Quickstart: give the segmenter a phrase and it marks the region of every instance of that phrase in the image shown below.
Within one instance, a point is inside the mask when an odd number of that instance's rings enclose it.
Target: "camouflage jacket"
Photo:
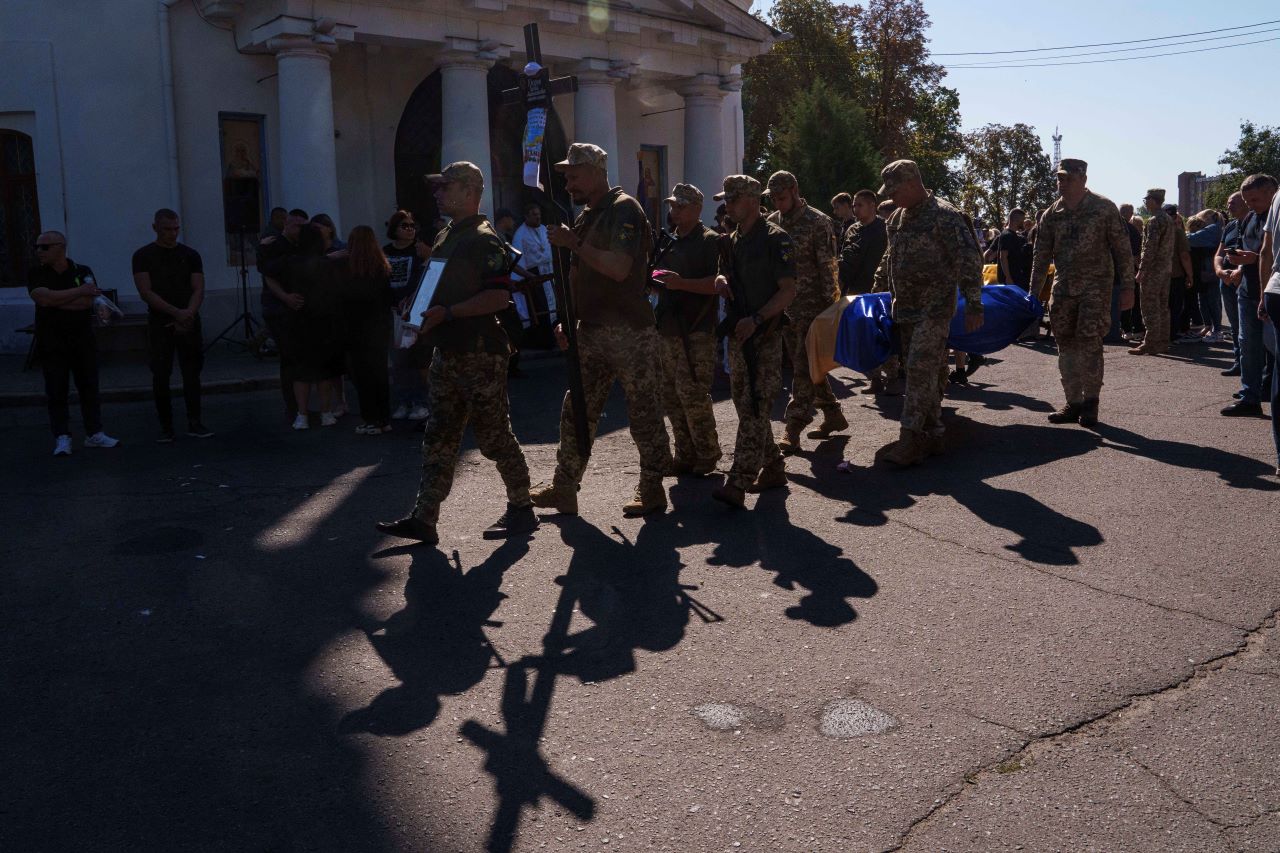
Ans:
[[[1158,210],[1147,221],[1144,229],[1142,251],[1139,263],[1139,271],[1154,280],[1171,278],[1174,235],[1174,225],[1170,216],[1162,210]]]
[[[767,217],[768,221],[782,228],[793,240],[797,293],[787,312],[792,318],[811,319],[833,304],[839,297],[836,261],[835,226],[830,217],[802,202],[786,216],[775,210]]]
[[[1068,208],[1060,196],[1041,216],[1037,233],[1030,282],[1043,282],[1050,262],[1055,266],[1053,295],[1078,296],[1095,289],[1110,288],[1118,281],[1122,289],[1133,289],[1133,259],[1126,228],[1117,208],[1109,199],[1086,190],[1084,197],[1074,210]]]
[[[972,228],[964,214],[931,193],[926,200],[913,208],[895,210],[887,222],[888,246],[875,275],[874,291],[889,291],[893,294],[892,317],[900,322],[918,322],[926,318],[951,318],[957,307],[957,287],[965,292],[967,311],[981,314],[982,257]]]

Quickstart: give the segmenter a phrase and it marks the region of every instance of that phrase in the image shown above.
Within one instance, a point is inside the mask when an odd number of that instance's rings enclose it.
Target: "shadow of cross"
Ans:
[[[562,588],[550,626],[543,642],[544,655],[528,656],[508,666],[503,692],[502,715],[508,728],[505,734],[494,731],[473,720],[465,721],[459,733],[489,754],[484,767],[494,778],[499,802],[486,849],[492,853],[507,853],[513,846],[522,809],[526,805],[535,805],[544,797],[550,797],[581,820],[589,820],[594,816],[595,803],[592,798],[555,774],[539,751],[538,744],[545,727],[558,672],[558,662],[565,646],[577,598],[577,587],[566,576],[556,579]],[[529,689],[529,671],[534,673],[533,686]]]

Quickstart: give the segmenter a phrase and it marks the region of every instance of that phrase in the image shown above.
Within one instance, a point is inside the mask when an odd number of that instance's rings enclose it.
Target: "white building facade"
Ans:
[[[740,66],[772,46],[776,33],[747,13],[748,0],[114,0],[8,0],[0,5],[0,229],[0,349],[24,350],[30,339],[17,331],[34,317],[24,284],[35,229],[63,231],[71,258],[94,267],[100,286],[117,289],[126,311],[142,309],[132,283],[130,255],[152,239],[151,214],[163,206],[180,212],[185,242],[202,253],[206,275],[205,332],[211,336],[239,311],[238,234],[248,193],[251,218],[276,206],[329,214],[342,235],[359,223],[382,228],[398,205],[426,220],[435,210],[420,177],[455,159],[472,160],[487,172],[486,211],[505,206],[518,214],[525,196],[520,180],[522,108],[502,106],[502,91],[514,85],[525,58],[522,25],[538,22],[544,59],[553,76],[575,75],[579,91],[556,99],[560,126],[548,128],[549,145],[568,140],[595,142],[610,152],[610,178],[631,194],[642,192],[652,214],[675,182],[689,181],[711,196],[724,175],[740,171],[743,153]],[[251,303],[256,310],[258,278],[251,275]]]

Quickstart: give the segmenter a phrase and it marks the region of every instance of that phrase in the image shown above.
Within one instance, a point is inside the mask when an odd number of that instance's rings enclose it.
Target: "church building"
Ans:
[[[429,222],[436,211],[421,177],[454,160],[473,160],[487,173],[483,212],[522,208],[522,106],[503,104],[526,62],[523,25],[538,23],[544,60],[553,77],[575,76],[578,91],[556,97],[557,118],[545,131],[550,150],[562,152],[567,141],[593,142],[608,150],[610,180],[642,200],[656,222],[672,184],[687,180],[712,195],[724,175],[740,171],[744,146],[739,73],[744,61],[768,50],[780,35],[748,12],[751,0],[25,0],[0,4],[0,219],[0,348],[25,351],[34,308],[24,288],[35,236],[44,229],[66,233],[69,257],[94,268],[100,287],[116,290],[126,313],[144,310],[132,282],[130,255],[153,238],[152,212],[165,206],[181,213],[184,242],[202,253],[206,276],[205,335],[211,337],[239,312],[239,238],[245,233],[249,255],[272,206],[329,214],[342,234],[362,223],[380,232],[398,206]],[[256,312],[258,276],[250,273],[251,305]]]

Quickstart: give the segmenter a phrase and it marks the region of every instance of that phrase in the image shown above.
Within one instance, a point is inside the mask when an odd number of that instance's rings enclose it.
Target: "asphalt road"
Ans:
[[[905,473],[872,467],[873,450],[896,434],[896,400],[879,407],[839,374],[851,430],[788,461],[792,484],[736,514],[708,499],[718,480],[670,480],[671,511],[643,521],[620,517],[639,472],[620,397],[613,398],[581,493],[581,518],[546,517],[533,538],[494,543],[479,534],[503,509],[497,472],[469,446],[442,518],[440,548],[410,548],[374,533],[372,521],[404,513],[417,484],[416,435],[354,436],[355,421],[296,435],[280,419],[276,391],[210,397],[205,420],[219,435],[157,447],[147,403],[108,405],[105,422],[124,444],[53,460],[42,409],[0,409],[5,535],[1,545],[0,849],[16,851],[151,850],[298,851],[655,850],[684,851],[1280,851],[1280,576],[1275,555],[1280,499],[1267,421],[1220,418],[1231,391],[1222,349],[1163,359],[1134,358],[1109,347],[1101,426],[1095,431],[1046,424],[1061,392],[1046,348],[1009,349],[946,402],[949,453]],[[512,389],[515,424],[537,481],[552,471],[563,367],[540,361]],[[720,391],[721,445],[731,449],[735,415]]]

